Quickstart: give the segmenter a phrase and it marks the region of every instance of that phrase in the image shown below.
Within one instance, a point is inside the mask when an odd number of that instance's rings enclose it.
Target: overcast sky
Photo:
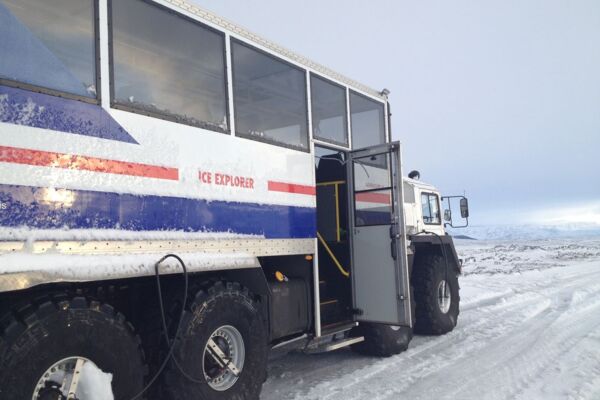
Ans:
[[[490,0],[420,1],[378,0],[367,1],[195,0],[197,4],[297,52],[377,89],[389,88],[393,114],[393,135],[403,143],[405,173],[412,169],[420,170],[422,179],[439,187],[447,194],[460,194],[465,190],[471,202],[472,221],[476,223],[513,223],[552,220],[600,222],[600,0]]]

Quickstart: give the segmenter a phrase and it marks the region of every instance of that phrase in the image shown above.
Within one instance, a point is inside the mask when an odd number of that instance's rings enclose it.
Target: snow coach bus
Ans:
[[[330,351],[348,346],[359,353],[384,357],[406,350],[414,331],[442,334],[455,328],[459,309],[458,280],[461,265],[443,220],[451,224],[451,211],[442,212],[443,199],[435,188],[419,181],[416,173],[402,179],[400,144],[391,140],[388,91],[373,90],[181,0],[0,0],[0,398],[8,400],[89,399],[100,378],[107,378],[115,399],[257,399],[266,376],[267,357],[272,350]],[[468,217],[467,199],[460,199],[461,217]]]

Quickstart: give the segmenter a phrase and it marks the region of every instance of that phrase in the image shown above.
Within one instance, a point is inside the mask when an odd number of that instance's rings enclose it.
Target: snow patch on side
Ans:
[[[155,276],[155,265],[164,254],[160,253],[101,255],[84,255],[44,254],[17,253],[0,255],[0,291],[19,290],[50,282],[78,282],[97,281],[146,276]],[[232,269],[257,268],[261,266],[255,256],[245,253],[180,253],[179,255],[186,265],[188,272],[202,272]],[[167,274],[182,273],[182,268],[175,259],[169,258],[162,263],[159,269],[161,275]]]
[[[154,274],[154,264],[164,255],[155,253],[135,254],[119,254],[107,256],[91,255],[37,254],[13,253],[0,255],[0,274],[5,274],[13,272],[39,271],[49,275],[57,274],[66,278],[92,278],[100,275],[105,279],[110,279],[124,274],[145,275]],[[246,253],[181,253],[179,255],[187,265],[189,270],[201,269],[210,270],[226,265],[239,268],[255,266],[255,257]],[[161,266],[161,273],[170,273],[181,272],[179,265],[174,259],[167,259]]]
[[[114,240],[188,240],[221,239],[258,238],[264,238],[264,235],[242,234],[231,231],[220,232],[208,231],[198,232],[172,231],[135,231],[114,229],[33,229],[26,227],[12,228],[0,227],[0,240],[9,241],[26,241],[30,242],[47,240],[52,241],[75,241]]]

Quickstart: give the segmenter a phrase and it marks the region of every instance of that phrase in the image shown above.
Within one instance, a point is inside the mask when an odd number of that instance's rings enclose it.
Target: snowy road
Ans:
[[[459,253],[466,261],[461,284],[461,312],[457,329],[442,337],[414,337],[408,351],[388,359],[369,358],[357,355],[348,350],[319,355],[290,354],[271,362],[268,379],[263,390],[262,400],[357,399],[572,399],[600,399],[600,239],[584,240],[551,240],[536,242],[459,242]]]

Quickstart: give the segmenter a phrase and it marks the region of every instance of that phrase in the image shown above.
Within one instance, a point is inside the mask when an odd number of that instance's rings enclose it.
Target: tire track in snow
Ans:
[[[275,375],[266,384],[262,399],[345,399],[395,399],[399,397],[420,398],[492,398],[504,399],[527,394],[544,373],[550,373],[556,360],[562,358],[573,346],[579,346],[600,323],[596,315],[600,315],[600,299],[589,303],[588,299],[598,299],[600,285],[589,285],[600,280],[600,266],[586,264],[558,271],[551,269],[538,276],[542,279],[524,279],[526,274],[511,275],[509,281],[490,283],[497,290],[510,286],[513,293],[502,293],[469,303],[463,310],[456,331],[441,337],[416,337],[407,352],[393,358],[382,360],[361,357],[347,351],[317,356],[292,355],[276,363],[274,371],[285,371],[279,376]],[[599,383],[586,386],[587,393],[596,393]],[[494,385],[503,389],[495,392]],[[477,281],[478,286],[486,282]]]

